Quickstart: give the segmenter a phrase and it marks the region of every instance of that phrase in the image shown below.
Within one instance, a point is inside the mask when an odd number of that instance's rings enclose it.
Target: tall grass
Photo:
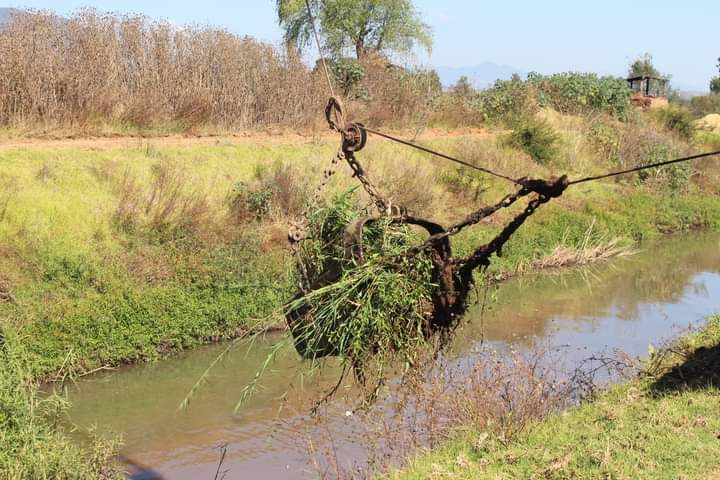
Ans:
[[[28,124],[55,125],[86,125],[100,120],[122,122],[143,126],[171,121],[185,128],[211,123],[228,127],[242,127],[278,124],[296,125],[306,120],[311,108],[322,103],[313,75],[296,56],[282,54],[270,45],[217,28],[201,26],[177,27],[166,21],[156,21],[140,16],[119,16],[99,13],[93,10],[82,10],[69,18],[62,18],[47,12],[34,12],[16,16],[0,33],[0,125],[10,126]]]
[[[216,129],[261,128],[278,125],[294,128],[312,126],[322,118],[320,114],[328,93],[323,73],[308,67],[296,53],[216,27],[198,25],[178,26],[164,20],[153,20],[144,16],[107,14],[86,8],[65,19],[47,11],[34,11],[15,16],[0,32],[0,127],[18,130],[71,128],[80,132],[101,130],[126,131],[132,129],[195,132],[207,126]],[[443,94],[439,80],[434,72],[416,71],[393,67],[385,57],[373,57],[364,62],[363,96],[347,98],[355,117],[375,124],[426,123],[430,120],[429,109],[441,105],[435,100]],[[443,112],[453,115],[453,108],[434,108],[432,120],[442,122]]]

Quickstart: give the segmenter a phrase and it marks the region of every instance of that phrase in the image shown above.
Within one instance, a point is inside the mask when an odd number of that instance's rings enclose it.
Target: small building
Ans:
[[[668,101],[666,96],[667,88],[667,80],[662,78],[654,77],[644,75],[635,77],[628,78],[627,81],[632,91],[631,101],[636,107],[647,108],[663,107],[668,105]]]

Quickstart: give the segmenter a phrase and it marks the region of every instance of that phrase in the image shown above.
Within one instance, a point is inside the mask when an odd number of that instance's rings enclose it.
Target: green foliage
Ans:
[[[341,58],[333,62],[332,68],[334,76],[338,86],[343,90],[343,96],[348,97],[351,95],[356,98],[366,99],[368,94],[366,90],[362,88],[361,83],[365,76],[365,72],[362,66],[355,60],[347,58]]]
[[[61,399],[54,397],[42,399],[18,348],[19,338],[4,332],[0,324],[0,477],[10,480],[37,479],[86,479],[123,478],[109,465],[115,452],[114,444],[99,442],[87,445],[84,449],[75,445],[55,429],[53,424],[62,413],[65,405]]]
[[[513,131],[505,140],[506,145],[516,148],[525,152],[535,161],[541,164],[548,164],[557,156],[560,139],[559,135],[547,121],[532,117],[528,117],[516,121]]]
[[[537,105],[533,96],[530,90],[530,86],[517,75],[513,75],[510,80],[497,80],[492,87],[481,92],[478,99],[478,107],[486,119],[492,121],[500,121],[509,119],[523,115],[528,115],[534,113],[537,109]]]
[[[308,193],[307,177],[304,171],[288,163],[276,162],[270,168],[260,165],[256,166],[254,177],[251,181],[242,181],[235,183],[228,196],[227,203],[230,211],[235,220],[239,222],[250,219],[258,221],[272,219],[285,218],[296,215],[304,208]]]
[[[583,74],[570,72],[546,76],[531,72],[525,82],[516,75],[510,80],[496,82],[493,87],[481,92],[478,106],[488,120],[505,120],[535,112],[538,107],[552,108],[559,112],[569,114],[579,114],[591,112],[602,112],[619,119],[626,119],[632,110],[630,100],[630,91],[625,80],[613,77],[599,77],[594,74]]]
[[[710,89],[711,93],[720,94],[720,76],[719,76],[712,78],[710,82]],[[718,58],[718,59],[717,67],[720,72],[720,58]]]
[[[710,88],[711,93],[716,94],[720,94],[720,76],[716,77],[713,77],[710,82],[709,88]]]
[[[664,127],[680,136],[684,140],[692,140],[695,129],[692,118],[689,111],[681,107],[668,107],[666,108],[656,109],[652,112]]]
[[[246,218],[248,215],[258,221],[268,217],[271,211],[272,204],[272,200],[277,191],[277,186],[270,184],[255,185],[245,182],[237,182],[232,188],[230,200],[230,207],[234,214],[241,219]]]
[[[364,0],[360,2],[349,0],[311,0],[310,5],[314,18],[319,19],[319,30],[325,47],[333,58],[341,58],[346,50],[353,49],[359,61],[367,52],[388,53],[408,53],[418,44],[430,51],[432,44],[431,29],[427,24],[423,23],[417,10],[411,0]],[[285,30],[285,41],[301,50],[312,38],[312,18],[307,11],[305,0],[277,0],[276,4],[280,26]]]
[[[457,168],[443,171],[440,177],[440,181],[446,188],[450,192],[457,195],[461,195],[468,198],[472,198],[475,201],[479,200],[481,193],[488,188],[487,178],[482,174],[474,170],[471,170],[465,167],[457,167]]]
[[[637,178],[642,182],[652,182],[667,186],[672,191],[678,191],[685,190],[689,183],[691,171],[691,167],[689,163],[683,162],[653,169],[640,171]],[[677,157],[679,152],[669,144],[662,142],[651,142],[642,146],[641,151],[641,156],[642,160],[640,165],[647,165],[662,162]]]
[[[670,76],[665,76],[660,73],[654,65],[653,57],[650,53],[645,53],[631,62],[628,69],[628,77],[633,78],[631,77],[647,76],[669,80]]]
[[[693,117],[700,118],[712,113],[720,113],[720,93],[711,94],[709,95],[692,97],[688,103],[688,108]]]
[[[423,255],[391,261],[392,256],[404,252],[412,237],[408,228],[391,224],[390,219],[382,219],[366,226],[363,235],[364,263],[360,264],[348,256],[343,243],[344,228],[361,214],[355,209],[351,191],[336,197],[333,203],[320,208],[311,215],[307,237],[312,240],[304,243],[302,255],[311,281],[318,279],[330,268],[340,268],[342,273],[337,281],[317,289],[298,299],[289,306],[290,310],[306,309],[304,315],[293,327],[294,339],[307,358],[314,359],[332,350],[359,372],[382,371],[390,355],[399,355],[403,361],[413,363],[420,347],[426,344],[424,327],[432,310],[431,297],[433,284],[431,280],[432,266],[430,260]]]
[[[539,104],[544,107],[548,107],[562,113],[571,114],[580,114],[590,112],[599,112],[606,113],[618,119],[625,119],[632,110],[630,102],[630,91],[625,81],[620,78],[607,76],[599,77],[594,74],[586,74],[570,72],[545,76],[537,74],[528,75],[528,82],[536,89]]]
[[[585,138],[593,151],[603,159],[617,164],[622,141],[620,128],[611,120],[596,119],[589,126],[585,134]]]
[[[709,146],[713,150],[720,150],[720,132],[699,130],[696,131],[694,139],[696,144],[704,145]]]

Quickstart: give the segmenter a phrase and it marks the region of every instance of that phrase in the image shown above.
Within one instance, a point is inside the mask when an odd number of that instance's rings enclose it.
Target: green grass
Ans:
[[[545,478],[570,479],[622,478],[700,479],[717,478],[720,474],[720,390],[718,364],[720,344],[720,316],[714,316],[704,329],[679,341],[674,350],[683,352],[682,356],[661,360],[665,368],[660,368],[658,373],[612,388],[595,400],[564,413],[543,420],[516,438],[504,441],[482,432],[466,432],[437,451],[418,455],[405,470],[389,474],[389,478],[400,480],[436,478],[476,479],[483,478]],[[699,368],[689,366],[699,358],[706,360]],[[668,382],[672,387],[660,388]]]
[[[41,399],[27,369],[26,361],[19,352],[9,350],[0,340],[0,471],[2,478],[7,480],[40,479],[120,478],[111,465],[110,459],[115,451],[115,445],[104,441],[95,440],[92,447],[81,448],[55,428],[54,420],[64,408],[64,402],[56,397]]]

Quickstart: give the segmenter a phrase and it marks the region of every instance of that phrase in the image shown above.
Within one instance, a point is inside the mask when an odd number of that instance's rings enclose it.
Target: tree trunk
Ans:
[[[355,46],[356,52],[356,57],[359,62],[364,56],[366,52],[364,37],[359,37],[357,41]]]

